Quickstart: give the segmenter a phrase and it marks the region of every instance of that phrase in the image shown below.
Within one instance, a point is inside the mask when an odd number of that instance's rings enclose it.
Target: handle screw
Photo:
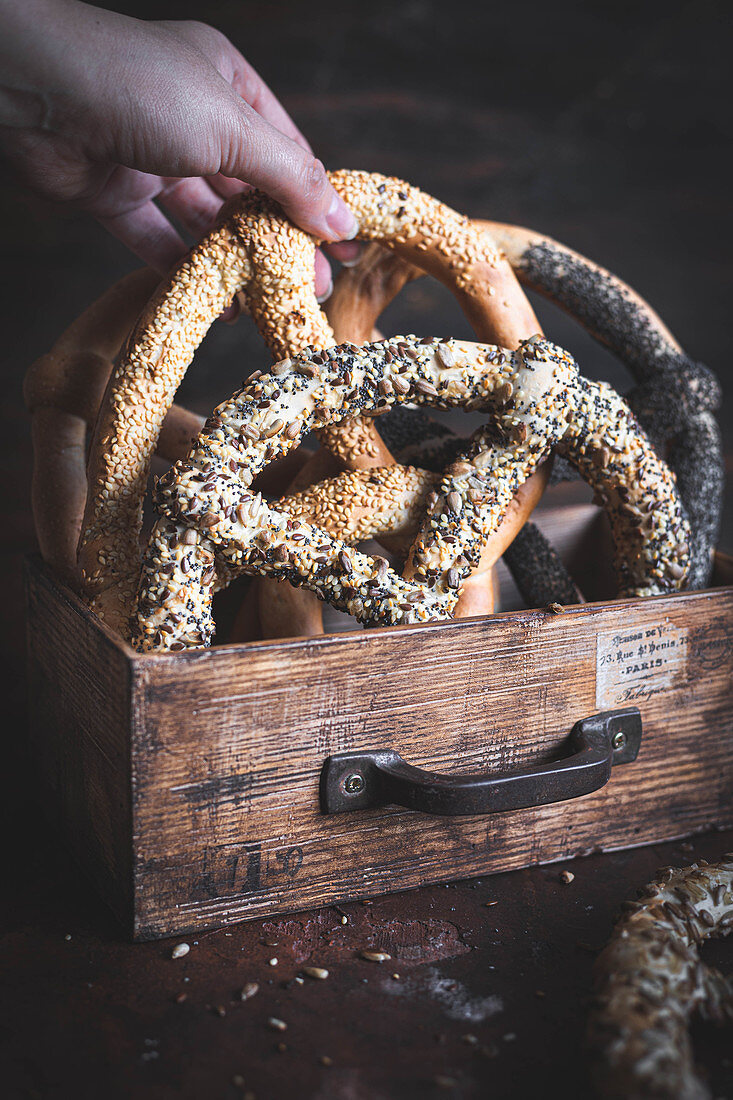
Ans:
[[[612,741],[612,745],[615,750],[620,750],[626,746],[627,739],[625,733],[619,731],[613,736]]]
[[[365,787],[365,781],[363,776],[357,772],[348,776],[345,780],[343,786],[347,794],[358,794],[364,791]]]

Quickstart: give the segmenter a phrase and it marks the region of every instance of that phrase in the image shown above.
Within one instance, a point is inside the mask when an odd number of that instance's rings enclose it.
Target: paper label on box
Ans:
[[[668,692],[686,682],[688,631],[677,627],[666,619],[657,625],[649,625],[625,632],[621,630],[598,634],[596,649],[596,705],[599,710],[620,708],[646,702],[653,697]]]

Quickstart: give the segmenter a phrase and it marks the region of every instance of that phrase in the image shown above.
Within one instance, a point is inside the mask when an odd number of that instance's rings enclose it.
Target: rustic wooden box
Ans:
[[[733,575],[729,559],[718,557],[714,589],[687,595],[587,604],[564,612],[511,611],[480,619],[231,646],[158,657],[138,655],[103,627],[36,559],[29,562],[27,576],[32,750],[59,828],[131,935],[143,939],[436,882],[673,838],[733,823]],[[500,813],[455,817],[434,816],[394,806],[329,816],[319,809],[319,780],[327,756],[347,750],[395,749],[411,764],[449,774],[513,769],[561,756],[574,723],[588,714],[637,705],[644,725],[637,761],[613,769],[609,783],[594,793],[549,805]],[[595,563],[608,557],[594,551],[597,510],[581,506],[553,512],[542,521],[563,538],[565,555],[586,563],[585,592],[594,592]]]

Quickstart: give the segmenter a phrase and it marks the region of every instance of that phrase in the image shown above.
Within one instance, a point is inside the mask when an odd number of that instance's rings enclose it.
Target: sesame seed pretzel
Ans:
[[[720,403],[720,386],[714,374],[706,366],[691,359],[647,302],[639,294],[613,274],[564,245],[533,230],[491,222],[482,222],[492,245],[500,245],[521,282],[554,302],[580,323],[627,366],[638,384],[627,396],[628,403],[677,476],[680,495],[690,523],[692,562],[688,584],[691,589],[704,588],[710,581],[713,557],[719,534],[724,486],[724,463],[720,430],[714,414]],[[522,543],[529,534],[522,534],[513,553],[522,552]]]
[[[515,492],[554,447],[558,447],[605,500],[616,543],[616,569],[623,595],[648,595],[680,589],[689,566],[688,533],[671,473],[655,454],[624,402],[607,386],[582,379],[572,356],[539,337],[532,337],[515,351],[488,345],[407,337],[364,346],[345,345],[288,359],[248,383],[210,417],[186,461],[179,462],[158,482],[155,498],[163,517],[156,525],[145,557],[132,641],[140,650],[171,650],[210,643],[213,633],[211,591],[216,575],[216,556],[237,570],[274,576],[303,586],[363,622],[390,625],[450,618],[463,580],[479,562],[482,546],[496,531]],[[401,575],[317,528],[274,510],[249,485],[271,458],[287,453],[314,425],[382,411],[404,402],[443,408],[458,407],[491,411],[491,424],[475,433],[469,451],[445,472]]]
[[[695,1072],[692,1046],[688,1032],[690,1019],[695,1013],[719,1025],[733,1023],[733,982],[699,960],[698,947],[707,937],[728,935],[733,929],[733,852],[718,864],[697,863],[682,869],[664,868],[634,903],[625,903],[626,910],[595,966],[596,998],[589,1022],[589,1040],[598,1058],[595,1074],[600,1095],[627,1100],[709,1100],[711,1093]]]
[[[95,301],[60,335],[52,349],[29,366],[24,382],[24,399],[32,418],[34,462],[32,501],[35,526],[42,557],[63,580],[78,587],[77,550],[87,495],[86,456],[87,427],[94,424],[112,369],[112,363],[146,301],[160,279],[151,269],[140,269],[124,277]],[[185,455],[203,425],[203,418],[175,404],[167,412],[157,444],[157,453],[171,462]]]
[[[89,459],[90,488],[79,551],[85,593],[96,611],[111,625],[124,630],[139,575],[139,532],[150,458],[162,421],[195,350],[213,321],[238,291],[244,291],[249,309],[272,353],[279,356],[297,353],[307,346],[322,347],[334,344],[333,334],[316,300],[312,279],[315,241],[285,219],[279,206],[261,194],[248,192],[229,201],[216,228],[179,264],[153,297],[130,338],[97,421]],[[525,336],[537,329],[533,314],[509,266],[466,218],[402,181],[364,172],[332,172],[331,182],[353,211],[359,223],[359,239],[380,241],[452,287],[480,339],[489,328],[492,339],[512,345],[521,317]],[[358,424],[333,432],[324,424],[320,429],[322,441],[349,465],[381,465],[390,460],[375,430]]]

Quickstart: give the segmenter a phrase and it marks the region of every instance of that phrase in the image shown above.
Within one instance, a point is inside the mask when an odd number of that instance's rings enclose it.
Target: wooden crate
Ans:
[[[34,755],[52,813],[77,857],[134,938],[150,938],[437,882],[563,859],[595,850],[630,847],[733,824],[733,570],[729,559],[718,556],[714,589],[671,597],[590,603],[557,615],[543,610],[506,612],[486,618],[229,646],[157,657],[137,654],[111,633],[35,559],[27,570],[31,724]],[[609,782],[596,792],[554,804],[499,813],[447,818],[392,806],[333,815],[320,812],[318,784],[326,757],[345,751],[395,749],[411,764],[450,775],[509,770],[555,759],[566,751],[571,727],[586,715],[636,705],[642,714],[643,737],[636,762],[613,768]],[[586,592],[592,592],[593,555],[596,510],[580,506],[544,519],[564,534],[567,557],[583,546]]]

